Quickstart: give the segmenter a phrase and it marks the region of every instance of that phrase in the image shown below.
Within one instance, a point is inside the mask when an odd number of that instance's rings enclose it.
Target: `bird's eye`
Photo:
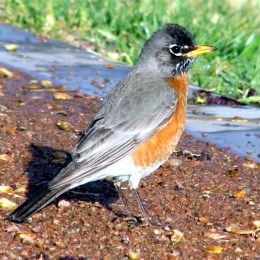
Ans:
[[[170,48],[170,52],[177,56],[181,56],[182,55],[181,50],[182,49],[178,46],[174,44],[175,45],[171,45]]]

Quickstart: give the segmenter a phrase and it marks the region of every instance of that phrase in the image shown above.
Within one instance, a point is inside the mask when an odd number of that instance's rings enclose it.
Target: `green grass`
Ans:
[[[260,103],[260,5],[258,0],[246,1],[246,5],[239,5],[240,0],[235,1],[237,6],[230,5],[229,1],[185,0],[176,1],[170,0],[161,1],[151,0],[136,1],[98,0],[34,0],[2,0],[2,7],[0,13],[0,21],[11,23],[23,28],[27,28],[31,31],[59,39],[65,39],[72,35],[89,43],[95,50],[120,61],[133,64],[144,42],[151,34],[155,30],[167,22],[177,23],[187,28],[194,36],[198,43],[216,46],[219,51],[198,58],[191,72],[191,82],[209,90],[213,90],[227,97],[249,103]]]

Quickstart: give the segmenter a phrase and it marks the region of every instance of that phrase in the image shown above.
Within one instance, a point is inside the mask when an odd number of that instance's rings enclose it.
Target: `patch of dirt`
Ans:
[[[240,105],[244,105],[243,103],[227,98],[216,94],[209,91],[202,90],[198,90],[193,92],[193,96],[192,97],[189,101],[189,103],[200,104],[219,104],[231,106],[235,106],[239,104]]]
[[[119,212],[126,213],[113,185],[105,181],[92,183],[63,195],[53,203],[34,215],[29,222],[18,224],[3,220],[10,210],[0,207],[0,259],[114,259],[257,259],[260,255],[259,220],[260,220],[258,204],[260,200],[259,181],[260,165],[249,159],[245,159],[229,152],[229,148],[219,148],[209,143],[203,143],[184,133],[178,147],[180,151],[188,150],[191,154],[179,152],[172,155],[168,161],[153,174],[143,179],[138,190],[151,219],[160,222],[168,227],[131,226],[126,220],[117,217]],[[13,78],[0,78],[0,185],[9,186],[12,191],[0,193],[0,199],[5,198],[19,205],[40,183],[51,180],[69,157],[82,131],[98,109],[100,102],[96,98],[74,92],[68,92],[63,88],[49,90],[35,82],[31,76],[13,70]],[[129,190],[125,190],[125,195],[129,201],[130,206],[136,214],[141,215],[133,193]],[[53,92],[65,92],[64,99],[53,99]],[[203,154],[201,156],[193,156],[192,154]]]

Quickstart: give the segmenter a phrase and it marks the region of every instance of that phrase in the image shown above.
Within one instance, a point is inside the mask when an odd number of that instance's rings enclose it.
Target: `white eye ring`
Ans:
[[[182,56],[181,49],[178,45],[174,44],[170,45],[169,48],[170,52],[176,56]],[[178,47],[176,48],[175,49],[174,51],[174,46],[175,47]]]

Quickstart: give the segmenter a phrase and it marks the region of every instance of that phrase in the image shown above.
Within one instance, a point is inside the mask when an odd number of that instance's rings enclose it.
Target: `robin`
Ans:
[[[186,119],[186,110],[188,82],[187,73],[190,67],[198,55],[213,51],[217,48],[205,45],[197,45],[191,34],[184,28],[177,24],[167,24],[158,30],[147,40],[133,69],[124,79],[120,81],[104,100],[101,108],[85,131],[72,154],[72,159],[66,167],[62,169],[54,179],[41,188],[10,214],[7,219],[17,222],[21,222],[47,205],[56,198],[65,192],[78,186],[94,181],[105,179],[114,182],[123,201],[131,216],[133,215],[120,188],[121,183],[128,181],[130,188],[134,190],[137,200],[142,211],[145,223],[152,224],[141,201],[139,194],[136,190],[141,179],[149,175],[165,162],[175,148],[183,131]]]

